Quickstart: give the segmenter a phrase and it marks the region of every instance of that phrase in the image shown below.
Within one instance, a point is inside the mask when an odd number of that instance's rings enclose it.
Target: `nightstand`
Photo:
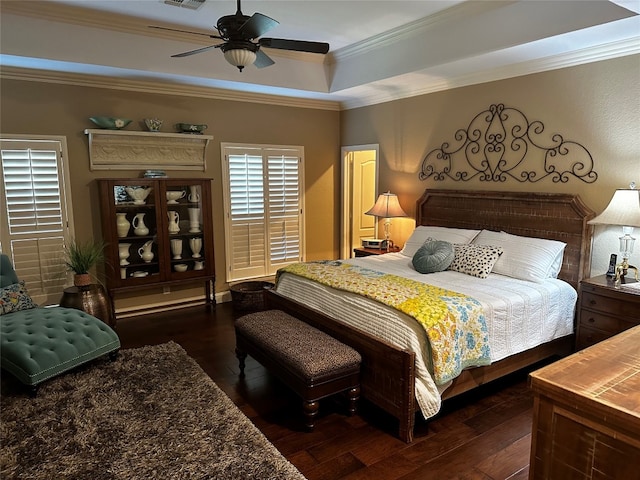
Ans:
[[[387,252],[387,249],[378,249],[359,247],[361,248],[355,248],[354,251],[355,257],[364,257],[374,255],[382,255],[382,254],[398,252],[402,249],[398,247],[393,246]]]
[[[632,327],[640,324],[640,288],[627,287],[623,285],[619,288],[615,288],[613,280],[602,275],[580,281],[579,294],[579,308],[576,341],[576,349],[580,350],[619,333]]]

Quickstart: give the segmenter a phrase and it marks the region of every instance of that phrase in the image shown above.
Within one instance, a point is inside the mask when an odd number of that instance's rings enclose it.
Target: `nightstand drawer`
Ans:
[[[639,314],[637,303],[632,302],[606,296],[597,295],[583,289],[581,299],[581,307],[598,311],[617,316],[633,318],[637,318]]]
[[[582,309],[580,315],[580,325],[589,328],[594,328],[614,334],[620,331],[620,327],[618,318],[585,309]]]
[[[588,328],[581,326],[580,333],[577,338],[577,349],[580,350],[595,344],[613,336],[616,332],[612,333]]]

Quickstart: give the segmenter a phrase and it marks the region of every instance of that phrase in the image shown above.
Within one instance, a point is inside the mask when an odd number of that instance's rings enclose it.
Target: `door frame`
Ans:
[[[375,159],[376,169],[374,190],[377,198],[378,193],[379,165],[380,153],[379,144],[363,144],[365,145],[341,146],[341,218],[340,223],[341,227],[340,236],[340,247],[339,258],[350,258],[352,255],[351,249],[352,227],[352,218],[351,200],[354,194],[353,174],[349,158],[350,153],[362,151],[375,151]]]

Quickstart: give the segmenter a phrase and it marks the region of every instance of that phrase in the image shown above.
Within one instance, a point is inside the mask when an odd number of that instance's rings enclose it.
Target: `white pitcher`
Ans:
[[[132,224],[134,228],[134,234],[140,236],[144,236],[149,234],[149,230],[144,223],[144,219],[145,213],[138,213],[133,217]]]
[[[145,263],[148,263],[152,261],[154,257],[154,253],[152,251],[153,241],[149,240],[138,249],[138,253]]]
[[[180,232],[179,221],[179,213],[176,211],[171,210],[167,212],[168,216],[169,222],[168,228],[169,234],[176,234]]]

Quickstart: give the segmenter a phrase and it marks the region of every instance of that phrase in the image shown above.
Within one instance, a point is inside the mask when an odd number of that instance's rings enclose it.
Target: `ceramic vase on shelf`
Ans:
[[[149,230],[144,223],[144,219],[145,213],[139,213],[134,216],[132,221],[132,225],[134,228],[134,234],[138,236],[145,236],[149,234]]]
[[[201,233],[199,222],[200,214],[200,208],[188,208],[189,220],[189,233]]]
[[[195,261],[194,264],[194,270],[203,270],[204,268],[204,261]]]
[[[151,240],[142,245],[143,246],[138,249],[138,253],[145,263],[148,263],[152,261],[154,257],[154,253],[152,251],[153,241]]]
[[[118,237],[121,238],[127,237],[130,228],[130,224],[126,217],[126,213],[116,213],[116,228]]]
[[[130,248],[132,244],[130,243],[121,243],[118,245],[119,249],[119,253],[120,265],[123,266],[129,265],[129,262],[127,260],[129,256],[129,248]]]
[[[171,210],[167,212],[168,216],[169,222],[168,228],[169,234],[176,234],[180,232],[179,221],[179,213],[176,211]]]
[[[189,186],[190,194],[189,192],[188,198],[189,202],[196,203],[200,201],[200,196],[198,192],[198,186],[196,185],[191,185],[193,186]]]
[[[194,237],[194,238],[189,239],[189,245],[192,252],[192,258],[199,258],[201,257],[200,253],[202,246],[202,239],[198,237]]]
[[[181,259],[182,257],[182,239],[174,239],[170,240],[171,250],[173,254],[173,259]]]

